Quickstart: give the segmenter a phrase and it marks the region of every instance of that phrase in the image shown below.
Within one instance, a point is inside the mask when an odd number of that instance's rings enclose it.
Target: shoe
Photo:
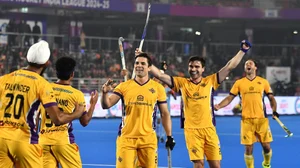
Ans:
[[[262,167],[265,168],[271,168],[271,165],[265,165],[263,161],[262,163]]]

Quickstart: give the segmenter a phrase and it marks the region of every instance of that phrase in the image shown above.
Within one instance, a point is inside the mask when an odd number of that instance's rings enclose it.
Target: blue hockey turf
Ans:
[[[81,155],[84,168],[103,167],[115,167],[115,145],[119,124],[122,119],[93,119],[88,127],[82,127],[77,120],[74,123],[74,130],[76,141],[80,148]],[[273,151],[272,168],[300,168],[300,128],[300,116],[283,116],[279,119],[294,133],[294,136],[290,138],[285,138],[285,133],[275,120],[270,119],[270,124],[273,135],[274,141],[271,145]],[[240,143],[240,117],[217,117],[217,130],[221,143],[221,149],[223,157],[221,164],[221,168],[244,168],[244,148]],[[190,163],[186,147],[183,132],[179,125],[179,118],[172,118],[173,124],[173,133],[176,143],[175,149],[172,152],[172,164],[173,168],[189,168],[193,167],[191,161]],[[160,143],[158,152],[159,158],[158,162],[159,167],[167,167],[167,152],[162,143]],[[262,149],[259,143],[255,143],[254,149],[255,167],[260,168],[263,158],[262,153]],[[208,167],[207,163],[205,167]]]

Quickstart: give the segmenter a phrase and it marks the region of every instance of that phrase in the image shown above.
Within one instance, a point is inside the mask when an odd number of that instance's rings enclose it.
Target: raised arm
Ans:
[[[236,96],[234,96],[230,94],[231,95],[229,95],[225,98],[218,104],[214,105],[214,109],[217,110],[218,110],[230,104],[234,98]]]
[[[91,93],[90,103],[90,106],[88,112],[81,117],[80,116],[80,121],[81,125],[85,127],[85,125],[86,127],[92,118],[94,110],[98,100],[99,95],[97,90]]]
[[[245,54],[251,47],[251,43],[246,40],[243,40],[241,43],[241,48],[235,56],[230,60],[227,63],[218,73],[219,73],[218,78],[219,76],[219,82],[221,82],[225,80],[225,79],[232,70],[237,67],[237,66],[240,62]]]
[[[68,123],[74,120],[75,119],[80,118],[83,114],[84,110],[84,106],[82,105],[76,104],[76,107],[74,112],[73,113],[69,113],[61,112],[58,107],[57,105],[48,106],[46,105],[44,106],[46,111],[51,119],[55,125],[60,125]]]
[[[107,109],[111,107],[117,103],[120,99],[120,96],[115,94],[112,94],[108,95],[108,92],[112,91],[113,89],[117,84],[116,84],[110,79],[102,86],[102,90],[101,103],[103,109]]]
[[[172,81],[170,76],[160,71],[156,66],[152,65],[150,68],[150,72],[154,75],[154,77],[158,79],[169,86],[170,88],[172,85]]]

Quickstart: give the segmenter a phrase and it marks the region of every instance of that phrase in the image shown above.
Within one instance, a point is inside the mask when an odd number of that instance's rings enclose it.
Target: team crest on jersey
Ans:
[[[248,88],[250,89],[248,90],[253,91],[254,89],[254,87],[252,86]]]
[[[122,159],[119,155],[118,160],[120,162],[122,162]]]
[[[196,148],[192,148],[191,150],[193,153],[197,153],[197,149]]]
[[[201,87],[205,87],[206,85],[206,83],[201,83],[200,85]]]
[[[144,101],[144,96],[140,95],[137,96],[137,101]]]
[[[149,90],[152,94],[155,93],[155,90],[152,88],[149,89]]]
[[[195,92],[193,95],[193,97],[198,97],[199,96],[199,92]]]

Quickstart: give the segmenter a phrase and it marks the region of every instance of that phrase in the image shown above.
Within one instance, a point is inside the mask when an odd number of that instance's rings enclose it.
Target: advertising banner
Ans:
[[[23,4],[39,6],[44,7],[51,7],[56,6],[54,7],[73,8],[86,8],[98,10],[109,10],[113,11],[132,12],[133,10],[133,6],[132,2],[128,1],[118,0],[1,0],[8,3],[19,4]]]
[[[270,84],[275,84],[273,83],[280,82],[289,83],[291,80],[291,68],[289,67],[281,67],[270,66],[266,67],[266,77]]]

